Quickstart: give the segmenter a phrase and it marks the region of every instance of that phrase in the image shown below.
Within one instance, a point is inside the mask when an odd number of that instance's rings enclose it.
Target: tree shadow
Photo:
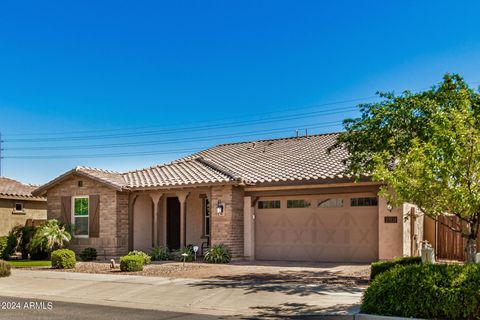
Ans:
[[[252,294],[260,292],[278,292],[290,295],[306,296],[311,295],[324,295],[332,292],[343,293],[362,293],[364,288],[368,283],[368,279],[361,277],[347,276],[337,272],[324,270],[320,271],[283,271],[274,274],[270,273],[252,273],[239,275],[219,276],[209,279],[191,284],[191,286],[200,287],[206,289],[226,288],[241,289],[245,291],[245,294]]]
[[[339,304],[332,306],[322,308],[302,303],[285,303],[277,306],[260,306],[250,308],[257,311],[256,315],[252,317],[243,317],[243,319],[299,319],[310,318],[330,320],[337,319],[353,319],[353,314],[359,311],[359,305],[347,305]]]

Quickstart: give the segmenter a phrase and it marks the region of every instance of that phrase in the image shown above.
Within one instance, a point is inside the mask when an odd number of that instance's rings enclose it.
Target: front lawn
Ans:
[[[8,261],[12,268],[22,268],[41,267],[51,267],[51,261],[45,260],[11,260],[13,261]]]

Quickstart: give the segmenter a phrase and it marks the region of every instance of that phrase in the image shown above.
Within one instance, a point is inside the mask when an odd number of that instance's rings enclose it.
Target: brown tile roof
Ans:
[[[344,174],[345,166],[342,161],[347,155],[345,150],[337,149],[330,153],[327,152],[328,148],[336,142],[337,133],[331,133],[295,138],[287,138],[227,144],[222,144],[177,160],[170,163],[124,173],[85,167],[78,167],[62,175],[36,190],[34,194],[40,194],[51,186],[73,172],[86,176],[111,186],[119,190],[129,189],[181,186],[220,183],[242,183],[253,184],[283,182],[331,181],[348,180]]]
[[[232,177],[226,173],[222,172],[215,168],[204,164],[201,159],[195,158],[168,164],[160,165],[144,169],[128,172],[123,175],[125,179],[128,183],[128,187],[132,188],[153,187],[159,186],[164,187],[183,185],[208,184],[215,183],[227,183],[232,181]]]
[[[346,178],[344,174],[345,166],[342,161],[348,155],[345,150],[337,149],[328,154],[327,149],[335,143],[338,134],[333,133],[294,138],[288,138],[218,145],[214,147],[189,156],[179,161],[201,157],[210,162],[229,171],[233,176],[238,177],[249,183],[301,181]]]
[[[22,199],[27,198],[44,199],[39,197],[34,197],[31,192],[39,186],[24,184],[18,181],[8,178],[4,177],[0,177],[0,198],[4,197],[13,198],[20,198]]]

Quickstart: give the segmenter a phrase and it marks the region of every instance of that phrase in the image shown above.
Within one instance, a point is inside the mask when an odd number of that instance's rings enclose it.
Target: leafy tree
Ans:
[[[60,225],[56,219],[52,219],[47,221],[39,227],[35,233],[31,242],[31,249],[42,249],[48,252],[51,252],[60,248],[63,248],[64,244],[69,242],[72,238],[71,234],[67,231],[65,227]]]
[[[468,263],[474,261],[480,221],[480,94],[469,87],[461,76],[446,74],[440,84],[422,92],[414,93],[407,91],[398,96],[392,93],[379,93],[382,102],[360,105],[361,117],[343,121],[346,131],[340,134],[335,147],[342,147],[349,151],[349,156],[346,160],[347,171],[358,179],[364,176],[371,176],[374,181],[384,182],[380,192],[393,204],[408,202],[414,203],[428,216],[434,219],[447,213],[457,216],[461,222],[450,228],[459,233],[467,240],[466,250]]]

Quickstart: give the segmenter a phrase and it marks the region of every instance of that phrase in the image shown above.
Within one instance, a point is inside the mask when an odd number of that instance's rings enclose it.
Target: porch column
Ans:
[[[163,193],[157,192],[153,192],[155,193],[150,193],[150,197],[152,198],[153,204],[153,213],[154,211],[153,218],[153,244],[154,246],[158,246],[159,242],[158,241],[158,207],[160,198],[163,196]]]
[[[186,202],[188,197],[190,193],[188,192],[180,192],[176,194],[178,198],[180,203],[180,246],[185,248],[186,244]]]
[[[244,214],[244,256],[250,260],[254,260],[255,254],[254,250],[255,250],[255,220],[254,208],[256,199],[252,199],[249,195],[244,198],[244,208],[243,206]]]
[[[133,232],[134,228],[134,205],[138,195],[132,193],[129,195],[128,210],[128,250],[131,251],[133,250],[133,244],[134,236]]]

